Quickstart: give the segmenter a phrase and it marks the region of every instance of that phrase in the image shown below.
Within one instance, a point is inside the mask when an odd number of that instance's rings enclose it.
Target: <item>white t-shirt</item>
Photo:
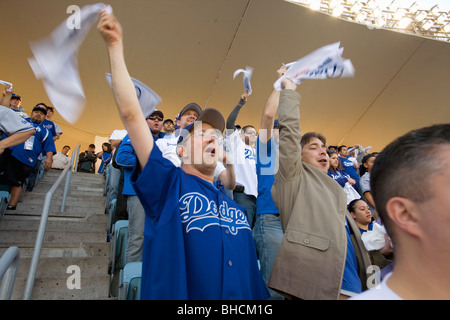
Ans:
[[[53,157],[53,159],[52,168],[57,169],[64,169],[70,162],[71,158],[65,155],[60,152],[57,152]]]
[[[399,296],[387,286],[387,281],[393,273],[391,272],[384,277],[382,282],[377,286],[371,289],[367,290],[360,294],[353,296],[348,300],[404,300]]]
[[[255,149],[245,144],[240,137],[238,130],[234,130],[232,134],[228,135],[225,140],[226,144],[226,150],[231,156],[232,162],[234,166],[236,181],[236,185],[240,185],[244,186],[244,194],[251,195],[257,197],[258,193],[258,184],[256,172],[256,153]]]

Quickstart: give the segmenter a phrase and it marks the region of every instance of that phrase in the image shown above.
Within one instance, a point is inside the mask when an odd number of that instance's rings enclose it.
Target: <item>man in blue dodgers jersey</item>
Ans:
[[[45,154],[47,158],[44,162],[45,171],[51,168],[53,155],[56,154],[56,150],[54,142],[48,130],[41,125],[45,118],[46,110],[43,106],[35,106],[32,111],[30,120],[31,124],[36,128],[36,133],[23,143],[17,145],[10,148],[10,152],[5,155],[5,162],[7,166],[4,177],[11,186],[11,198],[8,207],[9,210],[15,210],[20,198],[22,190],[22,184],[26,178],[31,172],[36,163],[38,157],[41,153]]]
[[[177,151],[183,162],[182,168],[176,167],[168,160],[163,158],[149,131],[138,102],[133,84],[127,70],[123,54],[122,28],[113,15],[101,11],[98,28],[105,39],[110,57],[113,91],[120,116],[129,135],[137,155],[138,165],[133,175],[134,187],[146,211],[141,295],[142,299],[264,299],[269,296],[258,270],[254,243],[249,225],[245,217],[245,210],[212,185],[217,158],[215,152],[220,150],[218,140],[222,136],[215,131],[224,131],[224,118],[217,110],[209,108],[200,115],[196,124],[191,126],[182,139]],[[195,163],[195,154],[200,154],[200,163]]]

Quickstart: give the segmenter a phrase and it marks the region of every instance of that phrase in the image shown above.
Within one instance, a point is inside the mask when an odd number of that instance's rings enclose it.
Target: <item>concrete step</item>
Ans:
[[[66,203],[64,213],[60,212],[65,180],[62,180],[59,186],[53,195],[35,282],[31,299],[36,300],[46,299],[51,300],[78,299],[108,299],[110,278],[108,271],[110,256],[110,243],[106,242],[108,217],[105,213],[106,197],[103,196],[105,180],[103,176],[84,173],[74,173]],[[33,191],[25,191],[23,201],[18,205],[16,210],[8,210],[0,224],[0,255],[11,246],[19,247],[20,252],[19,269],[17,273],[12,299],[22,299],[28,274],[37,234],[40,222],[46,194],[62,172],[57,170],[50,170],[39,180]],[[67,280],[75,275],[67,271],[69,266],[79,266],[81,289],[72,289],[67,286]]]
[[[107,216],[104,214],[96,214],[86,217],[79,217],[73,218],[68,216],[60,217],[54,217],[50,216],[47,222],[47,231],[61,231],[84,232],[97,232],[103,228],[107,221]],[[41,219],[40,215],[36,216],[13,215],[7,214],[0,223],[0,231],[33,231],[37,230]]]
[[[85,217],[88,212],[92,214],[101,215],[105,215],[105,205],[101,206],[90,206],[89,203],[86,203],[82,206],[66,206],[63,214],[60,211],[60,205],[52,204],[49,211],[49,217],[57,217],[64,218],[62,217],[73,218],[80,218]],[[43,210],[43,204],[29,204],[25,203],[18,203],[16,210],[7,210],[4,216],[21,216],[25,217],[34,216],[41,217]]]
[[[109,257],[111,248],[109,242],[105,242],[101,243],[82,243],[78,248],[74,248],[42,247],[40,257],[43,258],[62,258],[69,257],[67,258],[78,257],[86,258],[89,257]],[[34,252],[34,247],[23,247],[19,248],[20,254],[20,259],[31,258]],[[4,251],[8,248],[0,248],[0,256]]]
[[[49,231],[47,230],[44,237],[43,247],[51,248],[79,248],[81,243],[85,242],[88,243],[98,243],[106,241],[106,231],[92,232],[54,231]],[[28,231],[24,232],[10,231],[6,230],[1,232],[0,237],[0,246],[4,248],[5,247],[16,246],[20,248],[27,248],[34,247],[37,235],[37,231]]]
[[[71,283],[71,274],[61,277],[36,277],[31,296],[31,300],[88,300],[107,299],[109,295],[109,286],[110,276],[106,274],[101,276],[83,276],[83,271],[81,271],[80,284],[80,289],[74,288],[68,288],[67,282]],[[26,283],[26,279],[19,279],[16,280],[11,299],[14,300],[18,300],[23,299]]]

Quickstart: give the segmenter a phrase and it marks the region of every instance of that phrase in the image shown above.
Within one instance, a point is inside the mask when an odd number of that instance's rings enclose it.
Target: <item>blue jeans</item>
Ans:
[[[283,238],[283,233],[279,216],[278,214],[260,214],[256,216],[256,221],[253,230],[253,235],[260,262],[260,271],[264,281],[267,285],[272,269],[274,263]],[[284,297],[271,289],[268,289],[270,294],[270,299],[284,299]]]
[[[253,228],[255,216],[256,214],[256,197],[252,195],[248,195],[242,192],[238,192],[234,191],[233,194],[233,200],[239,205],[245,208],[245,209],[247,213],[247,219],[249,224],[251,228]]]

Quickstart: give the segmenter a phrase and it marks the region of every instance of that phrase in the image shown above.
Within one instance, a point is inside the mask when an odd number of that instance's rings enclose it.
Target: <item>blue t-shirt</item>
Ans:
[[[359,190],[359,182],[360,178],[358,174],[354,165],[353,161],[350,160],[348,155],[348,157],[346,158],[339,157],[340,162],[345,172],[346,173],[353,179],[357,182],[356,183],[353,187],[356,189],[354,190]]]
[[[136,166],[137,160],[135,150],[134,150],[129,137],[128,133],[123,139],[117,151],[115,160],[118,165],[124,168],[124,183],[122,193],[124,195],[136,195],[136,194],[130,180],[133,171]]]
[[[45,119],[42,123],[41,125],[45,127],[49,131],[52,136],[53,137],[57,136],[56,130],[54,122],[53,122],[49,120]]]
[[[358,270],[356,254],[350,234],[350,229],[348,225],[347,218],[345,218],[345,225],[347,237],[347,253],[344,271],[342,283],[342,290],[344,290],[355,293],[362,293],[362,288],[361,281],[358,274]]]
[[[279,214],[279,210],[274,203],[271,193],[271,191],[274,181],[274,175],[276,163],[276,151],[277,145],[272,139],[268,141],[268,144],[262,143],[258,136],[256,147],[256,168],[258,183],[258,196],[256,199],[256,212],[258,215],[267,213],[274,214]]]
[[[136,167],[131,179],[134,188],[146,212],[143,252],[142,284],[141,295],[142,299],[213,299],[217,300],[240,299],[266,299],[269,295],[258,269],[255,245],[247,219],[245,209],[238,205],[224,193],[216,188],[209,182],[187,173],[163,157],[158,147],[154,145],[147,164],[141,173]]]
[[[103,173],[106,166],[107,165],[111,162],[113,154],[110,152],[103,152],[101,157],[102,161],[98,170],[98,173]]]
[[[336,172],[334,172],[330,170],[329,169],[327,174],[337,182],[343,187],[344,187],[346,182],[348,182],[348,180],[345,173],[344,172],[340,170],[336,170]]]
[[[56,155],[56,151],[55,144],[53,138],[48,130],[42,125],[31,122],[31,124],[36,128],[36,133],[23,143],[17,145],[10,148],[14,157],[21,162],[31,167],[34,167],[38,158],[41,153],[44,154],[48,152],[52,152]]]
[[[128,133],[123,139],[117,151],[115,160],[118,165],[124,168],[124,183],[122,191],[122,194],[132,196],[137,195],[131,183],[131,176],[134,169],[137,163],[137,159],[135,151],[132,145]],[[164,133],[160,133],[160,136],[157,137],[153,136],[154,140],[155,141],[164,136]]]

